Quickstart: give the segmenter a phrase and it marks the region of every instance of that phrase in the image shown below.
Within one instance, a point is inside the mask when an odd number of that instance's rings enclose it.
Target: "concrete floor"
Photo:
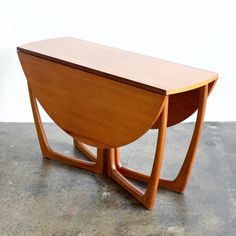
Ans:
[[[68,235],[72,236],[97,235],[214,235],[236,235],[236,126],[236,122],[230,123],[205,123],[202,137],[196,160],[189,183],[184,194],[178,194],[165,190],[159,189],[157,195],[154,209],[150,211],[145,209],[119,186],[107,177],[97,175],[55,161],[42,158],[33,124],[21,123],[22,124],[0,123],[0,236],[10,235],[25,236],[29,235],[56,236]],[[168,129],[164,165],[162,171],[162,177],[173,178],[180,168],[193,128],[193,123],[186,123]],[[122,149],[122,160],[123,164],[148,173],[151,167],[156,139],[156,131],[151,131],[134,143]],[[45,124],[50,142],[54,148],[68,154],[73,153],[80,155],[72,146],[72,140],[52,124]]]

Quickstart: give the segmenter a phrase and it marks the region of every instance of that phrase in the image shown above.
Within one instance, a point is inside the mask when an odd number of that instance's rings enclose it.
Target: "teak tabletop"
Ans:
[[[162,94],[172,94],[186,91],[203,86],[217,79],[218,74],[208,71],[163,60],[127,51],[105,46],[98,44],[69,37],[64,38],[60,38],[45,40],[38,42],[28,44],[18,47],[18,50],[32,55],[40,57],[82,70],[108,78],[149,90]]]
[[[158,187],[162,187],[177,192],[183,192],[187,184],[200,138],[206,105],[207,98],[212,90],[218,78],[216,73],[179,64],[90,42],[69,37],[63,37],[30,43],[17,48],[18,55],[27,80],[31,104],[40,146],[44,157],[61,161],[96,173],[110,176],[148,209],[153,208]],[[160,174],[164,153],[166,129],[181,122],[198,110],[194,132],[183,164],[175,180],[160,179]],[[147,175],[121,165],[121,158],[119,153],[120,147],[131,143],[146,133],[150,129],[159,129],[154,160],[151,174]],[[88,161],[83,160],[54,151],[49,145],[43,126],[38,108],[38,101],[57,125],[73,138],[74,146],[78,149],[87,157]],[[134,179],[146,183],[148,188],[143,192],[126,178]],[[97,154],[92,153],[84,144],[93,146],[97,148]]]

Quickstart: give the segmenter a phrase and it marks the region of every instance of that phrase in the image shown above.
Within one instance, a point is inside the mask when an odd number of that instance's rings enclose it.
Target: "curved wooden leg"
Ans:
[[[29,85],[28,85],[30,100],[33,114],[37,133],[42,153],[42,154],[45,158],[49,158],[60,161],[88,170],[95,172],[100,168],[97,168],[97,163],[80,160],[74,157],[67,156],[59,153],[53,150],[52,149],[49,145],[47,139],[42,123],[40,115],[38,108],[37,101]]]
[[[128,171],[128,169],[121,167],[119,159],[119,149],[109,149],[108,170],[108,174],[125,189],[132,195],[148,209],[152,209],[154,205],[155,198],[158,186],[159,181],[160,173],[163,157],[164,148],[166,131],[167,122],[168,108],[168,99],[167,97],[163,110],[161,114],[160,128],[159,130],[155,157],[150,178],[149,179],[146,191],[144,192],[139,189],[126,179],[123,174],[126,172],[126,176],[132,178],[132,176],[127,176],[128,174],[133,173]],[[139,176],[140,178],[143,176]]]
[[[117,170],[124,176],[128,178],[136,180],[144,183],[148,183],[150,179],[150,176],[143,173],[137,171],[130,168],[125,167],[121,165],[120,158],[120,152],[119,148],[115,148],[115,162]]]
[[[185,159],[181,169],[179,173],[176,178],[177,179],[172,180],[168,180],[162,179],[159,180],[159,187],[161,187],[169,189],[176,192],[183,192],[187,184],[193,164],[195,155],[197,150],[197,148],[200,138],[202,127],[204,116],[208,91],[208,86],[204,86],[202,89],[201,87],[198,113],[195,127],[189,148]],[[132,179],[146,183],[149,183],[150,179],[150,176],[131,169],[129,168],[123,167],[120,162],[119,152],[118,148],[115,152],[116,154],[116,165],[118,170],[125,176]]]
[[[98,148],[97,149],[97,155],[96,155],[89,150],[83,143],[74,138],[73,137],[74,145],[83,155],[84,155],[89,159],[94,162],[96,162],[96,173],[99,174],[106,174],[107,172],[107,153],[106,149]]]
[[[111,177],[127,191],[135,198],[140,202],[143,203],[142,197],[144,196],[144,193],[139,189],[135,186],[122,175],[116,167],[116,162],[115,149],[109,149],[108,170],[108,175]]]
[[[200,96],[199,105],[196,123],[191,141],[189,148],[187,152],[186,157],[179,173],[175,179],[171,181],[162,179],[160,181],[159,186],[162,187],[178,192],[182,192],[185,190],[192,168],[197,149],[200,139],[204,117],[208,92],[208,85],[205,86],[200,89]]]
[[[74,138],[73,137],[74,146],[89,159],[94,162],[97,160],[97,156],[93,153],[81,142]]]
[[[157,144],[155,157],[152,169],[151,174],[147,187],[147,189],[144,196],[143,197],[143,203],[145,207],[149,209],[153,208],[156,194],[159,182],[160,173],[163,159],[164,148],[165,144],[166,131],[168,114],[168,104],[167,102],[162,113],[162,117],[161,118]]]
[[[31,105],[34,119],[39,142],[41,149],[43,157],[49,157],[51,154],[52,150],[49,146],[45,132],[43,128],[43,127],[40,115],[38,108],[36,99],[28,83],[28,88]]]

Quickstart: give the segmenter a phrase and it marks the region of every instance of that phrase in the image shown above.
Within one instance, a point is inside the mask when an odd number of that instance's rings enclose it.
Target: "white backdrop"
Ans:
[[[64,36],[71,36],[157,57],[214,71],[219,73],[220,78],[208,101],[207,111],[205,121],[229,121],[236,120],[236,111],[235,107],[236,100],[236,0],[230,0],[171,0],[160,1],[138,0],[83,0],[42,0],[38,1],[28,0],[0,0],[0,121],[13,122],[19,122],[32,121],[32,119],[25,78],[19,63],[16,52],[16,46],[41,39]],[[48,117],[44,115],[42,120],[49,121]]]

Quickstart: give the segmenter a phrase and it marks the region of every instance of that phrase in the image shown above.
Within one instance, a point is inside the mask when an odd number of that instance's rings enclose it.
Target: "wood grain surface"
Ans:
[[[213,88],[218,77],[216,73],[170,62],[77,39],[67,37],[41,41],[18,47],[18,54],[28,82],[32,108],[39,140],[43,156],[64,162],[96,173],[109,175],[148,209],[153,208],[158,187],[163,187],[178,192],[183,192],[187,184],[200,138],[207,98]],[[185,160],[179,173],[174,180],[160,179],[160,175],[164,150],[166,131],[167,127],[178,123],[190,116],[198,108],[197,121]],[[159,128],[155,156],[150,176],[122,166],[120,162],[119,147],[130,143],[147,132],[151,128]],[[56,124],[74,138],[74,145],[91,161],[85,161],[56,152],[49,146],[37,106],[37,99]],[[126,178],[134,179],[148,184],[145,193]],[[97,155],[90,152],[83,143],[97,147]]]
[[[73,68],[24,53],[18,52],[21,63],[31,89],[34,95],[54,122],[66,132],[73,137],[85,143],[98,147],[106,148],[122,146],[131,142],[138,138],[148,131],[160,115],[166,96],[108,79]]]
[[[183,92],[203,86],[217,79],[218,77],[217,73],[212,72],[159,59],[135,53],[98,44],[90,42],[69,37],[63,37],[40,41],[24,45],[17,48],[19,51],[40,57],[72,67],[78,68],[84,71],[128,84],[165,95]]]

